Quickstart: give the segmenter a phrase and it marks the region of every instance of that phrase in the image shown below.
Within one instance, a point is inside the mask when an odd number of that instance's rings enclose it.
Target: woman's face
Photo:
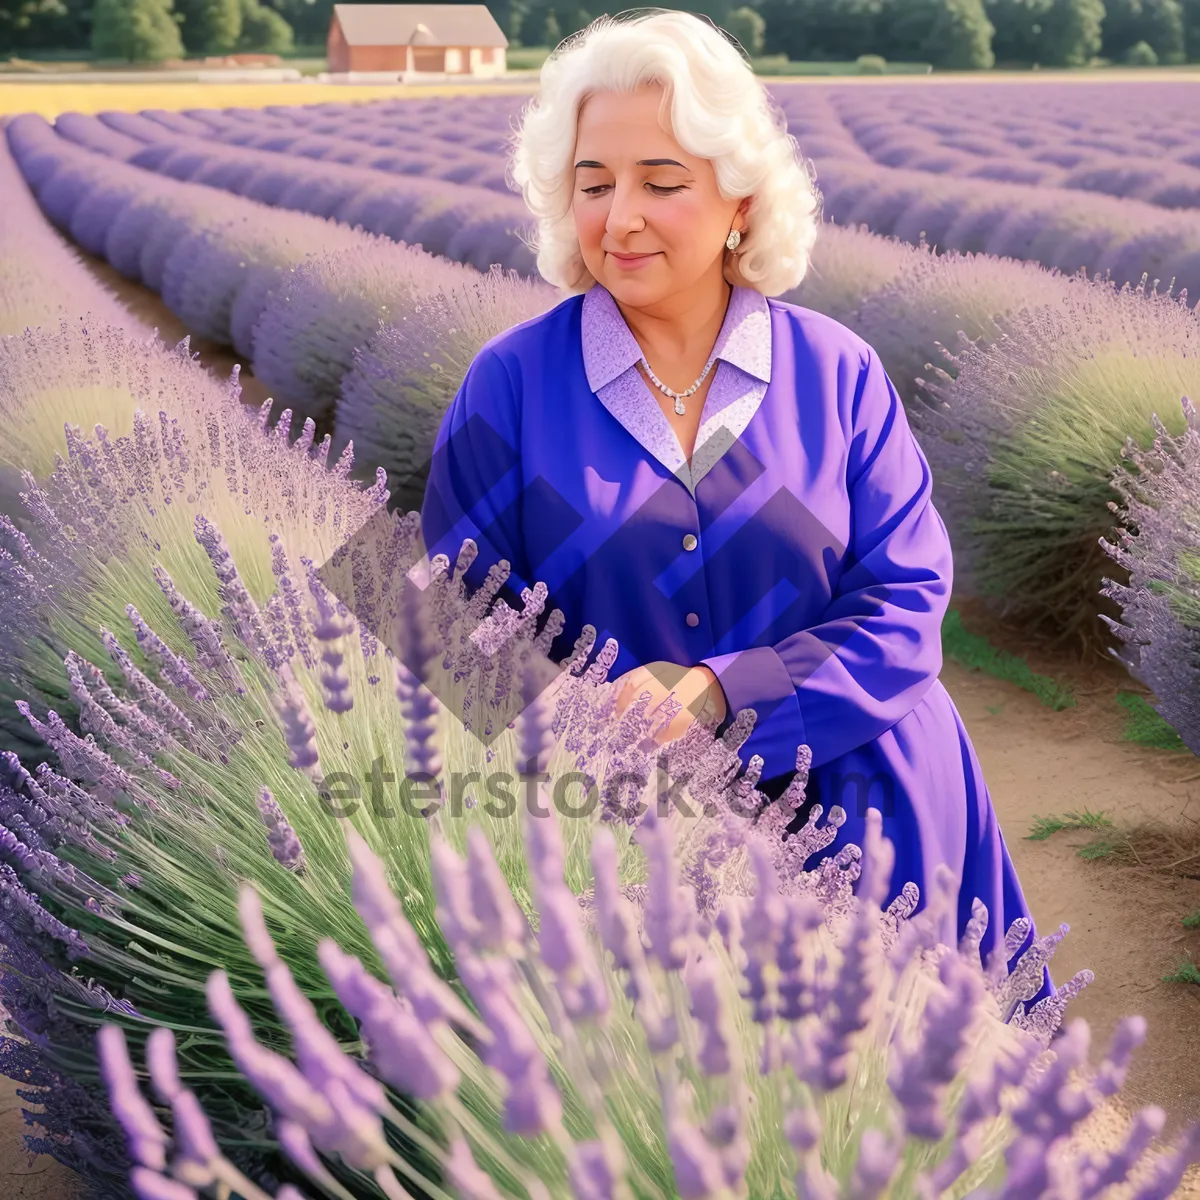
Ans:
[[[689,155],[658,122],[664,88],[650,84],[632,93],[601,92],[587,97],[580,110],[576,141],[573,213],[583,260],[592,275],[620,301],[634,308],[648,307],[722,275],[724,244],[731,227],[742,229],[740,211],[748,202],[722,199],[711,161]]]

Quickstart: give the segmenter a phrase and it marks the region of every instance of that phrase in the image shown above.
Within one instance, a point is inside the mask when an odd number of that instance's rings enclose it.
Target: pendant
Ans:
[[[675,399],[674,410],[677,415],[686,415],[682,396],[676,395]]]

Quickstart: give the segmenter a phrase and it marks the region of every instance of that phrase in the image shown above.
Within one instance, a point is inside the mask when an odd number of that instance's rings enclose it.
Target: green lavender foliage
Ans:
[[[955,540],[957,574],[967,588],[986,598],[996,612],[1026,628],[1044,631],[1063,644],[1095,653],[1108,643],[1100,617],[1113,609],[1100,594],[1109,562],[1100,540],[1114,532],[1111,504],[1118,498],[1110,479],[1127,443],[1148,448],[1153,439],[1156,416],[1175,434],[1185,427],[1178,401],[1200,385],[1200,317],[1172,296],[1071,278],[1058,301],[1019,311],[1001,321],[1003,335],[986,345],[965,345],[956,357],[954,377],[944,372],[926,385],[934,403],[914,411],[914,425],[938,482],[937,502]]]

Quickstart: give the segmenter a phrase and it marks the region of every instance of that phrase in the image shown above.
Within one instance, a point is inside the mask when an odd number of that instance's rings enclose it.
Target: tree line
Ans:
[[[0,56],[42,51],[75,51],[98,58],[131,61],[156,61],[187,56],[225,55],[238,52],[287,53],[295,47],[295,31],[287,11],[321,7],[320,3],[310,5],[304,0],[0,0]],[[333,0],[323,6],[326,30]]]
[[[1082,66],[1098,58],[1149,65],[1200,61],[1200,0],[695,0],[689,4],[661,4],[704,14],[730,32],[751,55],[784,55],[795,61],[850,61],[869,54],[895,61],[927,62],[948,69],[986,69],[998,64]],[[98,58],[138,60],[252,51],[287,53],[294,45],[323,46],[328,31],[334,0],[0,0],[0,55],[48,49],[90,51]],[[494,0],[488,6],[512,42],[528,46],[551,46],[587,25],[602,8],[592,0]]]
[[[1149,65],[1200,61],[1200,0],[750,0],[708,3],[663,6],[703,12],[731,33],[750,54],[783,55],[794,61],[852,61],[864,55],[877,55],[894,62],[926,62],[945,69],[985,69],[997,65],[1084,66],[1098,58]],[[508,35],[527,45],[551,45],[588,24],[593,14],[567,0],[513,0],[493,9]]]

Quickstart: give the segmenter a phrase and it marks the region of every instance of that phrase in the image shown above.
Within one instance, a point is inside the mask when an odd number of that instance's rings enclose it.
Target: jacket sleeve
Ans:
[[[453,568],[464,539],[472,538],[480,551],[465,577],[473,589],[485,579],[490,566],[505,559],[513,569],[506,589],[517,595],[526,584],[521,524],[522,492],[519,404],[508,368],[494,350],[485,346],[473,361],[440,426],[433,449],[421,513],[422,536],[430,558],[444,552]]]
[[[947,529],[931,501],[932,482],[929,466],[912,433],[899,396],[873,350],[868,350],[859,372],[851,410],[852,435],[847,456],[847,487],[850,509],[850,540],[843,570],[821,621],[776,643],[702,660],[714,671],[725,694],[731,716],[743,707],[756,709],[756,727],[741,752],[744,760],[757,753],[764,759],[763,780],[794,770],[797,746],[808,744],[815,768],[877,738],[912,709],[937,678],[942,664],[941,628],[952,586],[952,557]]]

